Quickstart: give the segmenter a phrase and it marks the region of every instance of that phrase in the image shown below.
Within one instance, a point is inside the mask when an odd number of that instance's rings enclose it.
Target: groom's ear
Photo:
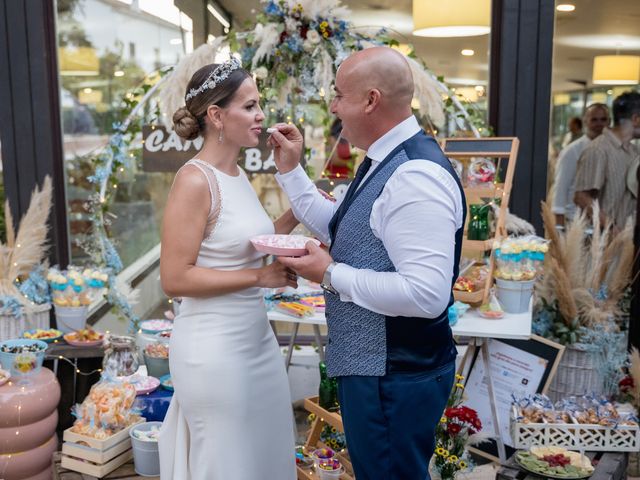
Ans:
[[[369,90],[367,94],[367,103],[365,109],[365,113],[369,114],[373,112],[379,106],[381,99],[381,94],[380,90],[374,88]]]
[[[214,104],[209,106],[207,109],[207,117],[216,129],[220,129],[223,123],[223,119],[222,118],[223,114],[223,110],[217,105]]]

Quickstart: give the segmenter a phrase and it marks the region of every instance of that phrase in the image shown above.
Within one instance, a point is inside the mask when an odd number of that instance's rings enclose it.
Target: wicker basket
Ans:
[[[23,315],[19,317],[8,315],[0,314],[0,341],[19,338],[25,330],[37,328],[46,329],[50,328],[50,317],[49,312],[51,308],[51,304],[44,304],[42,305],[37,305],[26,308]]]
[[[592,393],[599,395],[603,393],[603,379],[599,376],[592,352],[571,345],[566,347],[560,362],[555,376],[549,388],[547,394],[553,402],[566,398],[573,395],[578,396]]]

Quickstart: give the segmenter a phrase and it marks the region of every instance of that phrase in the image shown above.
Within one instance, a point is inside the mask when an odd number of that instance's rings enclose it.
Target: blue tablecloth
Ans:
[[[153,392],[137,396],[136,401],[136,405],[141,411],[141,415],[148,421],[163,421],[169,406],[173,393],[173,392],[160,387]]]

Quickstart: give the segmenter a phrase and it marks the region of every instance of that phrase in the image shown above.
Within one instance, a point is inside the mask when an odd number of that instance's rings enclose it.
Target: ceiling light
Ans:
[[[571,12],[575,10],[575,5],[571,4],[558,4],[556,8],[558,11],[565,12]]]
[[[213,5],[209,3],[207,6],[208,11],[224,26],[222,27],[230,28],[230,23]]]
[[[462,51],[461,49],[461,54],[464,56],[473,56],[475,52],[471,49],[463,49]]]
[[[125,75],[125,72],[121,70],[118,70],[114,72],[114,76],[117,77],[121,77]]]
[[[429,37],[458,37],[484,35],[490,33],[490,0],[457,0],[455,9],[451,8],[448,2],[443,2],[439,0],[413,0],[413,9],[414,35]]]
[[[178,45],[182,44],[182,39],[180,38],[173,38],[169,40],[169,43],[172,45]]]
[[[630,55],[604,55],[594,57],[593,68],[593,83],[604,85],[635,85],[640,83],[640,56]]]

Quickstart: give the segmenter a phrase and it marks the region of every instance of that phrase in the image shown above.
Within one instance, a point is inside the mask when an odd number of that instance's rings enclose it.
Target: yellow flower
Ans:
[[[465,461],[461,460],[459,463],[460,468],[462,469],[466,469],[467,467],[467,465]]]
[[[445,457],[448,457],[449,455],[449,451],[447,449],[443,449],[443,454],[441,454]]]
[[[455,386],[457,388],[463,389],[465,388],[463,384],[459,383],[456,383]]]
[[[326,31],[325,30],[322,34],[322,35],[325,39],[329,37],[329,33]]]
[[[443,416],[444,417],[441,417],[440,421],[441,423],[445,423],[447,422],[447,418]]]
[[[454,463],[458,461],[458,457],[454,455],[450,455],[448,458],[448,460],[449,462]]]
[[[465,378],[462,375],[458,374],[456,374],[455,377],[456,380],[459,381],[463,380]]]
[[[445,450],[444,448],[440,447],[436,449],[436,454],[440,456],[442,456],[444,454]]]
[[[327,26],[329,25],[327,21],[324,21],[320,23],[320,27],[323,28],[329,27]]]

